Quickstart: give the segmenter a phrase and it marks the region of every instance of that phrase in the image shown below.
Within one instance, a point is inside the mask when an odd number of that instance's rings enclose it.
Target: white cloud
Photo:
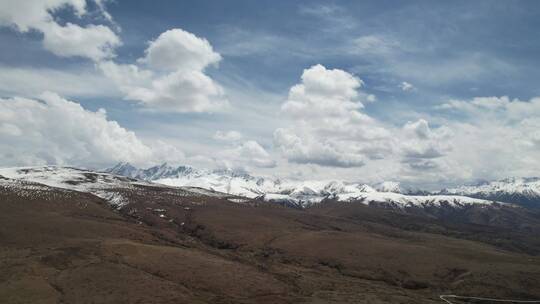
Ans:
[[[243,137],[241,133],[237,131],[216,131],[216,132],[213,137],[215,140],[227,142],[234,142],[239,140]]]
[[[452,100],[438,108],[445,114],[451,114],[452,118],[445,122],[455,135],[451,138],[454,149],[444,158],[457,165],[456,166],[461,172],[460,179],[486,179],[501,178],[511,176],[537,176],[540,168],[540,145],[538,145],[538,131],[540,127],[540,98],[537,97],[527,101],[504,97],[477,97],[468,101],[458,100]]]
[[[229,168],[236,168],[249,169],[249,165],[260,168],[272,168],[276,166],[276,162],[272,158],[270,154],[256,141],[251,140],[243,143],[236,148],[226,149],[217,153],[218,157],[217,162]]]
[[[418,170],[422,171],[435,169],[439,167],[439,159],[452,149],[449,143],[452,135],[450,131],[443,127],[439,128],[435,131],[431,130],[427,121],[422,118],[415,122],[409,122],[404,125],[402,132],[401,151],[402,158],[401,162],[414,171]]]
[[[281,151],[284,156],[291,162],[302,164],[315,164],[323,166],[338,167],[342,167],[346,168],[363,166],[365,163],[365,158],[359,153],[350,152],[333,142],[323,142],[318,139],[309,137],[309,134],[304,134],[303,139],[288,129],[283,129],[279,128],[274,133],[274,143]]]
[[[537,176],[540,169],[540,131],[540,98],[536,97],[525,101],[503,97],[477,97],[470,100],[451,100],[437,108],[440,112],[430,113],[430,119],[444,125],[434,129],[423,119],[406,123],[398,133],[399,143],[399,171],[395,173],[399,180],[423,186],[430,184],[436,186],[480,180],[498,179],[513,176]]]
[[[367,158],[378,158],[394,149],[390,133],[380,123],[360,111],[363,107],[362,101],[367,95],[358,91],[363,84],[362,80],[342,70],[335,69],[330,70],[321,65],[316,65],[304,71],[301,78],[302,82],[290,88],[288,99],[282,106],[282,112],[294,118],[294,127],[277,129],[274,134],[274,144],[290,162],[319,164],[323,166],[352,167],[362,166]]]
[[[72,23],[61,25],[55,21],[53,14],[57,10],[68,7],[72,9],[76,16],[80,17],[88,13],[85,0],[33,0],[25,1],[8,0],[0,2],[0,25],[11,26],[17,30],[23,32],[27,32],[31,30],[36,30],[43,33],[43,44],[46,49],[61,57],[69,57],[76,56],[89,58],[95,61],[114,57],[114,49],[122,43],[119,38],[109,27],[102,25],[95,25],[91,24],[83,27]],[[97,1],[101,12],[105,12],[101,1]]]
[[[112,80],[124,94],[126,99],[141,102],[148,110],[155,110],[181,112],[217,112],[225,110],[229,105],[222,87],[203,72],[209,64],[216,64],[222,58],[219,54],[214,52],[208,41],[180,29],[173,29],[163,33],[155,40],[150,42],[144,57],[136,61],[141,65],[129,64],[118,64],[112,61],[100,62],[98,66],[108,78]]]
[[[101,165],[116,161],[128,161],[136,163],[145,162],[154,155],[151,148],[141,142],[134,133],[122,128],[117,122],[108,120],[103,109],[94,112],[83,109],[79,104],[64,99],[53,93],[44,93],[39,100],[20,98],[0,99],[0,162],[4,165],[68,164]]]
[[[105,76],[109,78],[112,82],[118,86],[119,90],[125,93],[127,99],[132,99],[135,97],[130,97],[130,94],[137,94],[136,91],[141,90],[146,85],[151,84],[154,75],[153,71],[141,69],[137,66],[132,64],[118,64],[112,61],[103,61],[98,64],[98,68],[102,71]]]
[[[418,121],[414,122],[409,122],[404,125],[403,129],[408,132],[411,133],[415,136],[422,139],[426,139],[430,137],[431,133],[431,131],[429,125],[427,121],[423,119],[419,119]]]
[[[43,28],[44,38],[43,43],[45,48],[60,57],[68,57],[79,56],[89,58],[95,61],[115,57],[114,49],[122,43],[119,38],[108,26],[98,25],[90,25],[83,27],[71,23],[67,23],[64,27],[54,23],[50,23]]]
[[[224,97],[224,92],[222,88],[209,77],[200,71],[194,71],[186,72],[179,71],[154,79],[150,87],[144,88],[138,88],[133,91],[128,93],[127,98],[143,102],[145,106],[151,109],[164,110],[170,110],[178,112],[218,112],[226,108],[228,104]]]
[[[364,112],[364,105],[368,102],[369,94],[362,91],[363,83],[359,78],[342,70],[328,69],[321,65],[316,65],[303,71],[300,83],[290,88],[288,99],[282,104],[282,112],[291,118],[288,125],[274,130],[274,146],[289,163],[293,167],[306,174],[324,174],[326,178],[331,175],[341,178],[374,182],[398,178],[408,183],[417,183],[439,181],[446,178],[441,172],[449,171],[450,179],[460,175],[454,170],[455,164],[446,157],[454,151],[453,140],[455,134],[446,126],[431,127],[427,120],[421,119],[409,122],[399,127],[382,122]],[[309,173],[297,166],[303,165],[313,170],[313,165],[318,166],[331,167],[331,170],[316,171]]]
[[[198,37],[193,34],[181,29],[172,29],[162,33],[156,40],[150,42],[148,47],[145,52],[145,56],[137,61],[141,62],[153,68],[169,71],[202,71],[209,65],[218,63],[221,59],[221,55],[215,52],[210,44],[206,39]]]
[[[400,87],[402,91],[411,91],[415,90],[415,87],[410,83],[403,81],[405,82],[403,82],[398,86]]]
[[[10,0],[5,0],[0,3],[0,24],[8,26],[13,26],[23,32],[27,32],[31,29],[36,29],[38,30],[47,23],[54,22],[51,13],[63,7],[71,7],[74,11],[76,15],[80,16],[86,13],[86,0],[30,0],[26,1]]]

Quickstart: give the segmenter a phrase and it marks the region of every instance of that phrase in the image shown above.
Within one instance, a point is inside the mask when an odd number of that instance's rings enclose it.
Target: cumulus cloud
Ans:
[[[500,178],[510,176],[536,176],[540,166],[538,138],[538,132],[540,125],[540,98],[536,97],[526,101],[503,96],[501,97],[477,97],[470,100],[452,100],[438,107],[442,114],[451,115],[452,119],[447,119],[445,123],[455,135],[452,139],[452,145],[455,147],[445,158],[455,163],[462,173],[461,179],[483,179]]]
[[[114,49],[121,44],[119,37],[108,27],[103,25],[90,25],[82,27],[68,22],[65,26],[60,26],[55,23],[51,23],[42,29],[44,30],[44,37],[43,44],[45,48],[60,57],[72,57],[76,56],[85,57],[97,61],[115,56]]]
[[[20,98],[0,99],[0,161],[5,165],[69,164],[101,165],[116,161],[127,161],[138,163],[146,161],[154,155],[152,149],[140,141],[134,133],[123,128],[116,122],[107,119],[105,110],[101,109],[95,112],[86,110],[77,103],[64,99],[53,93],[44,93],[39,100]]]
[[[305,134],[302,138],[290,130],[279,128],[274,133],[274,144],[277,146],[290,162],[301,164],[315,164],[323,166],[338,167],[346,168],[363,166],[365,163],[365,158],[359,153],[350,152],[331,142],[324,142],[314,138],[308,138],[309,134]]]
[[[429,125],[427,121],[423,119],[419,119],[418,121],[414,122],[409,122],[405,124],[403,128],[405,131],[410,133],[417,137],[422,139],[426,139],[430,137],[431,133],[431,131]]]
[[[241,168],[246,169],[246,165],[261,168],[272,168],[276,166],[276,162],[272,158],[270,154],[257,142],[252,140],[250,140],[243,143],[236,148],[226,149],[218,153],[219,157],[219,162],[223,163],[226,167],[233,168]]]
[[[221,131],[217,130],[213,137],[215,140],[227,142],[234,142],[239,140],[243,137],[241,133],[237,131]]]
[[[399,143],[393,155],[383,158],[384,165],[400,169],[392,173],[403,182],[415,184],[423,187],[429,184],[436,187],[442,185],[468,182],[479,180],[504,178],[510,176],[537,176],[540,168],[540,141],[540,98],[536,97],[529,100],[512,99],[506,96],[500,97],[476,97],[469,100],[451,100],[437,107],[438,112],[429,113],[430,120],[437,121],[441,126],[434,128],[424,119],[407,122],[400,130],[389,128]]]
[[[286,113],[300,118],[315,115],[319,117],[328,115],[335,116],[363,107],[362,103],[356,99],[358,95],[357,89],[362,86],[363,82],[358,78],[344,71],[338,69],[328,70],[323,66],[319,64],[305,70],[301,77],[302,83],[294,86],[290,89],[288,100],[283,104],[282,109]]]
[[[459,175],[454,169],[456,161],[448,158],[455,148],[453,139],[455,135],[451,129],[445,126],[432,127],[426,119],[412,120],[399,127],[379,120],[365,113],[365,105],[368,104],[370,95],[363,91],[364,82],[356,76],[340,69],[328,69],[321,65],[316,65],[304,70],[300,83],[291,87],[287,100],[282,104],[281,111],[291,118],[289,124],[275,130],[273,136],[274,147],[289,163],[303,165],[307,164],[332,168],[331,172],[339,172],[339,178],[349,177],[377,182],[382,180],[398,178],[408,183],[417,183],[447,178],[440,173],[446,171],[454,178]],[[326,174],[330,174],[328,170],[323,170]]]
[[[352,167],[362,166],[367,158],[376,158],[393,150],[390,134],[380,123],[360,111],[364,106],[362,101],[373,101],[365,99],[368,95],[357,91],[363,86],[363,81],[354,75],[338,69],[327,69],[321,65],[315,65],[304,71],[301,77],[301,83],[294,86],[290,89],[288,98],[282,106],[281,111],[295,119],[294,126],[290,128],[280,128],[274,132],[274,144],[290,162],[315,164],[323,166]]]
[[[114,82],[127,100],[138,101],[148,109],[179,112],[221,112],[229,106],[223,88],[211,78],[204,71],[209,65],[216,64],[221,60],[221,56],[213,50],[209,42],[181,29],[172,29],[163,33],[155,40],[150,42],[145,52],[145,56],[137,60],[137,64],[118,64],[112,61],[100,62],[98,66],[106,76]]]
[[[431,130],[427,121],[423,119],[419,119],[418,121],[406,123],[403,128],[403,137],[408,139],[403,142],[402,148],[406,159],[431,159],[438,158],[444,155],[451,147],[447,144],[452,135],[448,129],[443,127],[439,128],[435,131]]]
[[[218,63],[221,59],[221,55],[215,52],[209,42],[205,39],[188,32],[181,29],[172,29],[162,33],[156,40],[150,42],[148,47],[145,52],[145,56],[137,61],[156,69],[160,69],[168,71],[174,71],[183,70],[181,71],[203,70],[209,65]]]
[[[114,57],[114,49],[121,44],[119,37],[108,26],[91,24],[86,26],[82,26],[68,22],[64,26],[57,23],[53,14],[57,11],[64,8],[70,8],[78,18],[88,13],[85,0],[35,0],[23,1],[8,0],[0,2],[0,25],[6,26],[10,26],[19,31],[25,33],[35,29],[43,34],[43,42],[44,48],[61,57],[74,57],[72,56],[85,57],[97,61],[109,58]],[[96,1],[101,12],[110,19],[110,15],[104,10],[102,1]]]
[[[498,179],[510,176],[537,176],[540,168],[540,141],[540,98],[536,97],[529,100],[520,100],[503,97],[478,97],[467,100],[451,100],[437,107],[438,112],[423,114],[441,126],[434,127],[425,119],[419,119],[405,123],[400,129],[385,126],[395,140],[395,149],[380,159],[367,160],[365,166],[357,170],[367,178],[377,176],[381,179],[396,178],[403,182],[423,187],[438,187],[442,185],[469,182],[482,179]]]

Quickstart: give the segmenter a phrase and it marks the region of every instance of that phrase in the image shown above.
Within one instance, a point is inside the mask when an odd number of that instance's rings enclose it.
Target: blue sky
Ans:
[[[0,138],[11,145],[0,152],[0,166],[52,163],[99,167],[126,160],[145,166],[164,161],[210,167],[238,167],[258,174],[320,179],[335,178],[358,181],[398,180],[405,183],[437,186],[517,175],[533,175],[539,168],[540,137],[537,133],[540,89],[538,85],[540,5],[535,1],[134,1],[53,0],[24,2],[0,0],[0,94],[6,118],[1,116]],[[102,125],[98,131],[82,123],[79,131],[62,134],[42,133],[39,141],[28,135],[43,130],[56,130],[47,122],[21,124],[21,115],[30,113],[41,118],[51,114],[99,120]],[[43,109],[22,102],[23,98],[45,105]],[[51,100],[63,100],[54,111]],[[74,103],[83,108],[67,112]],[[111,132],[117,124],[121,131]]]

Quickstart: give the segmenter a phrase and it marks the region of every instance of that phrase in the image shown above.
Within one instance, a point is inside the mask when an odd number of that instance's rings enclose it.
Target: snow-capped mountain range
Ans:
[[[164,164],[146,169],[139,169],[127,163],[121,163],[103,173],[66,167],[47,166],[43,167],[10,168],[0,169],[0,175],[7,179],[0,180],[5,186],[22,187],[21,181],[41,184],[53,187],[90,193],[105,199],[118,208],[129,204],[115,189],[129,189],[145,186],[149,187],[162,185],[193,192],[198,192],[204,195],[240,196],[252,199],[297,206],[306,207],[327,200],[333,200],[347,202],[358,202],[368,205],[380,205],[399,208],[414,207],[436,207],[441,206],[460,207],[470,205],[492,205],[494,201],[521,204],[537,205],[540,197],[540,178],[519,179],[515,178],[472,186],[465,186],[444,190],[436,193],[417,195],[404,191],[397,182],[385,182],[373,185],[357,183],[348,183],[341,181],[296,181],[273,178],[256,177],[240,171],[228,170],[203,170],[185,166],[174,167]]]
[[[145,187],[169,187],[173,191],[181,191],[187,195],[195,196],[200,195],[225,198],[232,202],[239,200],[238,195],[252,199],[278,203],[298,207],[306,207],[328,199],[346,202],[354,202],[387,208],[432,207],[442,207],[459,208],[470,205],[494,205],[491,201],[460,196],[442,195],[415,196],[391,192],[380,192],[366,184],[349,184],[335,181],[327,182],[297,182],[274,179],[257,178],[245,173],[228,170],[199,170],[189,167],[172,167],[164,165],[142,170],[127,164],[121,164],[103,173],[68,167],[47,166],[43,167],[8,168],[0,169],[0,186],[16,189],[31,195],[33,190],[43,185],[57,189],[73,190],[92,194],[107,201],[116,208],[122,208],[129,205],[129,193],[135,191],[144,191]],[[387,188],[394,185],[383,184]],[[396,190],[395,186],[389,189]]]
[[[367,204],[386,204],[398,206],[420,206],[448,204],[453,205],[482,204],[490,204],[490,201],[455,195],[415,195],[409,190],[403,190],[398,182],[384,182],[373,185],[357,183],[348,183],[341,181],[296,181],[273,178],[256,177],[243,172],[231,170],[203,170],[185,166],[174,167],[164,164],[146,169],[139,169],[127,163],[121,163],[105,171],[110,173],[172,186],[186,186],[199,187],[215,191],[251,198],[261,199],[266,201],[283,202],[300,205],[304,207],[320,202],[326,199],[333,199],[339,201],[358,201]]]
[[[407,194],[408,192],[402,190],[398,182],[383,182],[371,186],[366,184],[348,183],[341,181],[297,181],[274,178],[256,177],[245,172],[225,169],[215,170],[198,169],[187,166],[172,167],[166,163],[146,169],[139,169],[128,163],[120,163],[114,167],[104,171],[108,173],[126,176],[132,178],[159,183],[172,186],[194,186],[251,198],[263,198],[267,200],[286,200],[307,203],[314,203],[319,202],[326,198],[341,198],[359,197],[368,193],[394,193]]]
[[[109,173],[146,181],[151,181],[167,185],[178,186],[196,186],[222,192],[254,198],[268,193],[277,194],[286,194],[296,196],[300,195],[307,196],[318,195],[326,197],[333,194],[357,192],[388,192],[406,194],[410,194],[410,190],[403,190],[399,182],[387,181],[372,185],[353,183],[346,183],[342,181],[297,181],[275,178],[257,177],[241,171],[226,169],[213,170],[199,169],[188,166],[182,166],[174,167],[164,163],[160,165],[144,169],[137,168],[128,163],[120,163],[115,166],[104,171]]]
[[[137,180],[124,176],[69,167],[47,166],[37,167],[0,168],[0,188],[8,188],[13,190],[23,196],[28,196],[39,195],[38,191],[46,191],[71,190],[85,193],[89,193],[105,200],[112,206],[116,208],[122,208],[130,204],[128,192],[144,191],[149,188],[162,188],[166,186],[142,180]],[[206,196],[228,198],[228,195],[194,187],[179,187],[172,189],[179,193],[192,196]]]
[[[462,186],[442,190],[438,194],[453,195],[460,195],[483,199],[514,203],[529,207],[540,207],[540,178],[537,177],[523,178],[512,177],[496,181],[485,182],[474,185]]]

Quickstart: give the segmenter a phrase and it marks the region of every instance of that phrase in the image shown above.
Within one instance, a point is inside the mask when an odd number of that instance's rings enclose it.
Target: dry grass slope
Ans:
[[[256,202],[237,203],[215,197],[191,196],[166,188],[140,188],[146,191],[123,193],[132,203],[117,212],[104,201],[90,194],[61,190],[37,192],[33,195],[23,195],[7,188],[0,188],[0,300],[4,303],[440,303],[439,295],[443,293],[495,297],[540,298],[540,257],[505,242],[497,244],[490,232],[515,234],[524,248],[537,246],[538,236],[525,238],[521,230],[510,227],[466,224],[464,220],[456,221],[366,207],[361,205],[327,203],[313,209],[299,210]]]

